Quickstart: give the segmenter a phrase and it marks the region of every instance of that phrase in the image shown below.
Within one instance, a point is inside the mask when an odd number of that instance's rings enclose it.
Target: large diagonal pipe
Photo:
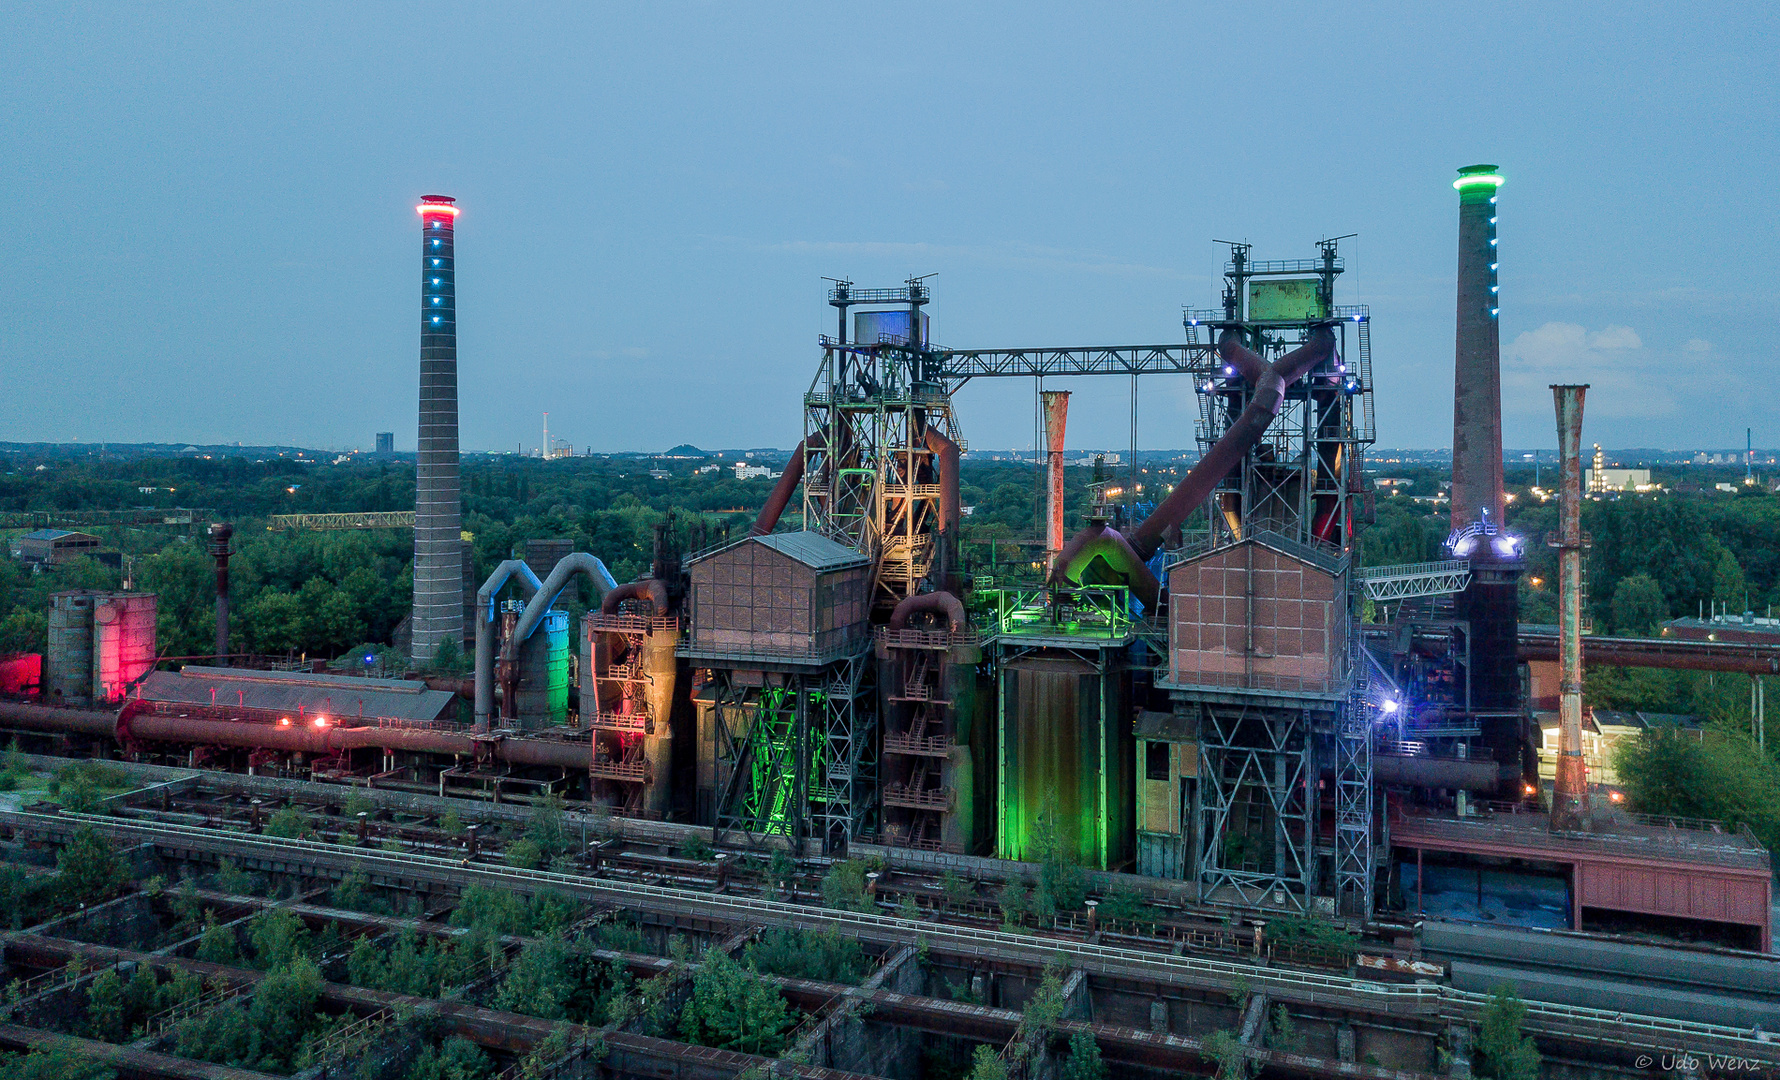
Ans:
[[[800,441],[749,532],[749,536],[763,536],[772,533],[804,475],[806,466],[806,453],[811,450],[819,451],[826,445],[822,435],[818,432]]]
[[[940,518],[937,538],[938,572],[932,578],[940,590],[952,590],[959,563],[957,552],[961,511],[959,471],[960,467],[960,450],[957,444],[931,425],[923,433],[923,442],[932,454],[940,491]]]
[[[478,591],[475,648],[475,695],[474,718],[477,731],[487,731],[494,704],[495,619],[494,598],[510,580],[526,596],[535,598],[542,586],[535,574],[522,560],[506,560],[499,565]]]
[[[1164,532],[1183,522],[1262,437],[1283,406],[1285,388],[1333,355],[1336,338],[1330,327],[1317,327],[1305,343],[1270,364],[1243,344],[1235,330],[1226,330],[1219,340],[1219,353],[1225,364],[1256,388],[1240,416],[1161,504],[1140,524],[1129,539],[1098,522],[1079,532],[1060,553],[1051,576],[1052,585],[1080,584],[1080,571],[1091,560],[1090,545],[1106,553],[1106,560],[1116,571],[1125,569],[1120,563],[1133,561],[1142,567],[1160,546]],[[1128,572],[1134,593],[1151,608],[1160,586],[1146,568],[1140,573]]]

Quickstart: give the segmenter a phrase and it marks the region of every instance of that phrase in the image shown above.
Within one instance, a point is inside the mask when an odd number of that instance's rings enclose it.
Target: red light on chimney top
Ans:
[[[459,208],[454,205],[437,203],[423,203],[417,206],[417,210],[423,217],[430,214],[439,214],[455,218],[460,212]]]

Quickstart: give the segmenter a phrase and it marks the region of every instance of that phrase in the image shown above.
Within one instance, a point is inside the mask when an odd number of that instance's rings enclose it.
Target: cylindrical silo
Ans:
[[[156,595],[149,593],[120,593],[94,597],[92,643],[92,696],[97,701],[115,702],[124,696],[130,684],[152,669],[156,653]]]
[[[569,667],[569,617],[567,612],[553,609],[546,613],[535,632],[522,644],[519,654],[520,671],[516,702],[519,726],[524,730],[566,724],[567,715]]]
[[[93,624],[94,594],[83,591],[52,593],[48,621],[48,654],[46,658],[45,695],[54,703],[85,704],[90,702],[93,682]]]

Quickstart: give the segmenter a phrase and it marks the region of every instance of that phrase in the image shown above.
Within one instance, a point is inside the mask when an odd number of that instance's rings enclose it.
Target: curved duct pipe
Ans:
[[[961,519],[959,476],[960,449],[955,442],[930,425],[925,429],[923,441],[933,456],[940,492],[940,525],[938,539],[940,573],[933,578],[943,589],[953,587],[952,577],[958,564],[957,551],[959,523]]]
[[[1373,777],[1379,784],[1434,788],[1450,788],[1478,792],[1493,792],[1499,784],[1499,766],[1492,758],[1468,759],[1434,758],[1378,753],[1373,756]]]
[[[659,579],[649,578],[616,586],[605,593],[600,606],[600,614],[609,615],[616,614],[621,603],[626,600],[646,598],[652,603],[656,617],[664,616],[668,613],[670,604],[667,584]]]
[[[950,593],[941,591],[921,594],[903,599],[894,608],[888,622],[888,629],[893,632],[904,629],[910,617],[918,612],[931,612],[944,614],[947,618],[949,632],[958,633],[967,627],[965,608],[956,596]]]
[[[1313,331],[1308,341],[1271,364],[1241,344],[1237,333],[1227,330],[1219,340],[1219,355],[1255,386],[1255,392],[1239,417],[1164,501],[1133,532],[1129,545],[1143,563],[1159,548],[1163,532],[1185,519],[1259,440],[1282,407],[1285,388],[1333,354],[1336,340],[1332,329],[1320,327]]]
[[[615,580],[601,560],[587,553],[577,552],[565,556],[557,563],[526,607],[515,628],[512,638],[506,643],[503,655],[508,658],[516,653],[518,644],[528,639],[573,576],[582,572],[591,580],[603,603],[604,597],[617,587]]]
[[[1090,564],[1098,558],[1108,566],[1148,611],[1154,611],[1160,594],[1160,583],[1131,544],[1116,530],[1108,527],[1103,520],[1093,520],[1071,539],[1059,554],[1051,580],[1053,585],[1112,584],[1104,581],[1084,581],[1083,576]]]
[[[790,460],[748,533],[750,537],[767,535],[773,532],[792,496],[804,475],[807,450],[821,450],[824,444],[822,437],[818,433],[800,441],[793,453]]]
[[[494,704],[494,598],[509,579],[528,597],[536,598],[541,586],[534,572],[522,560],[506,560],[499,565],[478,591],[475,636],[474,718],[477,731],[487,731]]]

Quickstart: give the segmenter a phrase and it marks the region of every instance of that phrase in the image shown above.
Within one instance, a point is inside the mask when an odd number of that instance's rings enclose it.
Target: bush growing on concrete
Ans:
[[[82,827],[57,854],[58,871],[57,890],[59,900],[65,904],[93,903],[106,899],[122,890],[130,880],[129,872],[111,845],[90,827]]]
[[[264,835],[278,838],[291,839],[305,839],[311,836],[312,830],[305,812],[295,806],[286,806],[274,813],[266,822],[263,828]]]
[[[1476,1046],[1479,1074],[1489,1080],[1538,1080],[1542,1058],[1533,1039],[1521,1032],[1527,1007],[1512,987],[1504,984],[1494,990],[1484,1016]]]
[[[73,1051],[56,1048],[33,1050],[25,1054],[0,1054],[0,1080],[116,1080],[116,1072]]]
[[[775,987],[761,979],[757,972],[740,964],[720,950],[707,951],[693,979],[692,997],[681,1012],[680,1029],[681,1038],[704,1046],[772,1057],[784,1050],[795,1019],[788,1004]]]
[[[783,977],[859,985],[871,972],[872,964],[857,941],[841,937],[837,928],[819,932],[790,928],[774,928],[764,932],[759,940],[749,945],[744,954],[745,963],[756,970]]]
[[[310,952],[310,934],[301,918],[290,910],[269,908],[254,915],[248,925],[248,937],[252,947],[255,966],[266,971],[287,965]]]
[[[303,957],[266,975],[245,1004],[237,999],[181,1023],[174,1034],[175,1054],[233,1067],[287,1073],[307,1061],[311,1045],[334,1021],[316,1011],[324,982],[314,964]]]
[[[867,896],[865,891],[867,867],[865,861],[850,859],[833,864],[822,880],[821,887],[824,907],[870,913],[876,907]]]
[[[1092,1035],[1086,1032],[1078,1032],[1070,1037],[1068,1054],[1062,1063],[1061,1080],[1107,1080],[1110,1071],[1102,1060],[1098,1044]]]
[[[404,1075],[404,1080],[482,1080],[495,1072],[493,1062],[479,1046],[459,1036],[453,1036],[424,1049]]]

